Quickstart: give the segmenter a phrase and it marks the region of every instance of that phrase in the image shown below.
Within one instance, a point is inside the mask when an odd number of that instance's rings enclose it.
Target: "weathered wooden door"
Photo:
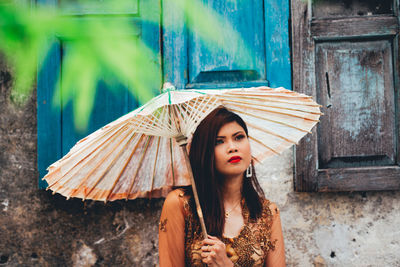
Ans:
[[[76,129],[74,125],[73,110],[73,102],[66,103],[62,97],[54,100],[54,84],[58,78],[63,76],[62,63],[72,41],[63,39],[63,36],[54,36],[51,51],[47,56],[43,67],[38,75],[37,97],[38,109],[38,160],[39,178],[43,177],[47,173],[46,168],[67,153],[78,140],[137,107],[137,103],[126,87],[122,84],[107,89],[108,77],[104,77],[98,82],[94,105],[87,129],[83,132]],[[159,66],[161,74],[161,51],[160,28],[161,10],[159,0],[127,1],[122,9],[120,5],[110,5],[111,1],[78,1],[62,0],[58,1],[42,0],[37,2],[50,5],[58,9],[64,14],[66,19],[75,20],[104,20],[108,21],[123,20],[127,23],[133,24],[137,27],[132,28],[132,32],[126,33],[145,42],[147,46],[151,48],[155,54],[156,58],[148,60]],[[39,179],[39,185],[42,189],[47,186],[46,182]],[[158,77],[157,86],[157,91],[161,86],[161,77]],[[58,102],[56,107],[52,105],[54,101]],[[110,38],[102,35],[99,41],[103,38]],[[84,90],[84,88],[77,88],[77,90]],[[61,81],[61,91],[63,85]]]
[[[296,161],[295,190],[300,191],[335,191],[380,190],[400,189],[399,134],[399,25],[398,0],[373,0],[369,1],[353,0],[322,0],[314,1],[292,0],[293,90],[313,95],[322,106],[323,118],[314,134],[305,138],[297,150]]]

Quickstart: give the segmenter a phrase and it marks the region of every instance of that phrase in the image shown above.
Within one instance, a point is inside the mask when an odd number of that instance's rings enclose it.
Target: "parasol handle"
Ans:
[[[181,145],[185,159],[186,164],[189,174],[191,182],[192,188],[193,193],[195,201],[197,213],[199,218],[203,236],[205,240],[208,237],[207,232],[204,221],[204,219],[203,215],[198,196],[196,187],[192,170],[190,162],[186,148],[186,143],[185,143]]]

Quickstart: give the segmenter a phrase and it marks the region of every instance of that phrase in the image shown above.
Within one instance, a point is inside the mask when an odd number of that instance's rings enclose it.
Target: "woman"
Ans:
[[[167,197],[164,203],[159,226],[159,249],[160,267],[172,266],[176,267],[185,266],[203,266],[203,262],[209,266],[285,266],[284,246],[278,207],[264,198],[264,194],[257,180],[252,162],[247,128],[243,120],[236,114],[224,108],[218,108],[209,114],[198,126],[193,136],[189,156],[209,238],[203,239],[191,190],[187,188],[174,190]]]

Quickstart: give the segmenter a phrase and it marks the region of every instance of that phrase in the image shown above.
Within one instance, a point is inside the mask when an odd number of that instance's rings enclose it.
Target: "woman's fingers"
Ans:
[[[210,252],[208,258],[209,256],[212,260],[216,258],[216,252],[214,251],[212,251]]]
[[[204,258],[212,259],[215,259],[217,254],[215,251],[212,251],[208,252],[203,252],[202,251],[201,256],[204,260]]]
[[[202,253],[201,254],[203,263],[205,263],[209,265],[210,266],[215,266],[212,264],[216,264],[216,260],[217,256],[215,252],[213,250],[212,252]]]
[[[207,253],[201,253],[202,259],[203,262],[207,264],[210,264],[214,262],[214,258],[210,255],[210,252],[205,252]]]
[[[217,238],[213,236],[208,236],[208,238],[204,239],[202,245],[201,249],[202,253],[201,252],[202,261],[210,266],[225,266],[220,264],[222,263],[225,264],[227,259],[226,248],[225,244],[220,240]]]
[[[219,243],[223,244],[225,244],[216,237],[208,235],[208,238],[204,239],[203,241],[203,245],[214,245]]]
[[[226,249],[225,244],[224,245],[221,241],[221,243],[217,243],[213,245],[206,245],[201,247],[202,252],[209,252],[213,251],[218,252],[222,252],[226,253]]]
[[[210,252],[211,251],[211,247],[213,246],[205,245],[207,246],[202,246],[201,249],[203,252]]]
[[[209,260],[210,262],[211,258],[209,257],[210,253],[211,252],[202,252],[201,254],[202,260],[203,262],[208,263]]]
[[[208,238],[203,240],[203,245],[213,245],[217,243],[219,241],[211,239]]]

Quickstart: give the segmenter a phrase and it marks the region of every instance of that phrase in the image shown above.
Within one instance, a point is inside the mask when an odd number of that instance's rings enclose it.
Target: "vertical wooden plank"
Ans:
[[[46,55],[40,55],[46,58],[39,58],[39,61],[43,60],[42,65],[38,66],[37,83],[37,160],[39,175],[38,186],[41,190],[47,187],[46,181],[42,181],[42,177],[47,173],[46,168],[57,158],[61,157],[61,112],[60,108],[61,104],[60,99],[54,99],[54,94],[58,78],[60,74],[61,49],[59,41],[55,39],[49,39],[48,41],[51,45],[50,52]],[[54,6],[56,2],[55,0],[37,0],[37,5],[44,4]]]
[[[302,93],[309,95],[316,99],[315,81],[314,77],[315,69],[314,44],[310,31],[310,24],[312,16],[311,11],[311,0],[306,1],[302,0],[291,0],[292,27],[292,62],[293,90]],[[317,161],[317,147],[316,128],[314,128],[311,135],[308,135],[300,141],[299,145],[296,149],[295,170],[295,179],[294,186],[295,191],[316,191],[318,186],[316,177],[317,177],[318,162]]]
[[[142,24],[142,33],[140,37],[143,42],[152,50],[154,54],[154,58],[149,59],[155,66],[155,68],[160,70],[159,76],[155,76],[153,80],[153,84],[149,85],[149,89],[153,92],[157,92],[161,89],[162,85],[162,69],[161,46],[162,42],[161,27],[161,0],[141,0],[140,3],[140,12]]]
[[[288,89],[292,89],[291,78],[290,46],[289,41],[289,23],[290,9],[289,0],[268,0],[264,2],[265,16],[265,25],[266,63],[267,79],[269,82],[269,86],[274,87],[284,87]]]
[[[165,82],[171,82],[178,89],[184,89],[187,82],[188,75],[186,71],[187,63],[187,37],[186,33],[187,31],[185,24],[185,16],[183,10],[175,6],[175,0],[164,0],[162,3],[162,23],[163,27],[162,32],[162,36],[163,40],[162,44],[163,52],[162,50],[163,68],[163,78]]]
[[[41,69],[38,73],[37,82],[37,139],[38,145],[37,149],[38,157],[39,183],[39,188],[46,188],[48,184],[40,179],[47,173],[46,169],[55,159],[61,157],[61,112],[60,108],[61,104],[61,99],[54,98],[54,94],[58,78],[60,74],[60,61],[61,59],[59,42],[54,41],[51,49],[43,63]]]
[[[394,98],[395,104],[395,119],[396,117],[395,126],[395,134],[397,138],[396,141],[396,162],[399,167],[400,165],[400,109],[400,89],[399,91],[400,81],[400,33],[399,31],[393,40],[393,44],[394,50],[393,48],[394,78],[394,90],[395,100]],[[397,17],[399,27],[400,29],[400,0],[394,0],[394,13]]]

